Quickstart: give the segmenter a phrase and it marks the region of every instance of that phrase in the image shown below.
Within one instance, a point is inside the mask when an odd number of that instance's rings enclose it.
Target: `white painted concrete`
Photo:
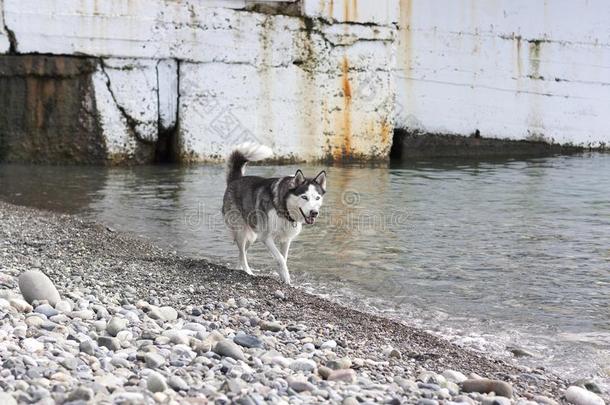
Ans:
[[[158,102],[159,118],[159,123],[163,129],[170,129],[176,126],[177,122],[178,106],[178,100],[179,96],[178,89],[178,65],[176,60],[160,60],[156,66],[157,74]]]
[[[116,161],[127,161],[133,158],[137,147],[137,141],[135,137],[131,135],[126,120],[118,108],[116,103],[108,87],[108,77],[103,71],[99,70],[92,77],[96,106],[98,110],[103,133],[105,139],[108,152],[110,158]]]
[[[103,71],[109,79],[111,93],[118,107],[122,108],[127,115],[132,118],[132,123],[138,139],[148,142],[156,142],[158,133],[159,105],[157,81],[157,61],[148,59],[120,59],[108,58],[103,61]]]
[[[365,23],[370,23],[378,25],[390,25],[398,21],[399,8],[397,0],[302,0],[302,6],[303,14],[310,17],[323,19],[331,23],[340,22]]]
[[[443,0],[432,2],[421,0],[401,0],[401,15],[396,79],[397,93],[396,126],[425,132],[467,135],[479,129],[483,136],[516,139],[543,139],[586,146],[610,145],[610,129],[608,125],[610,108],[610,8],[605,0],[559,0],[552,2],[541,0],[494,1],[474,3],[469,0]]]
[[[4,20],[0,27],[0,53],[9,50],[3,23],[15,33],[20,53],[100,56],[105,67],[94,75],[95,94],[111,156],[132,157],[138,142],[155,142],[160,129],[178,127],[185,160],[198,161],[221,159],[232,144],[249,139],[272,145],[278,158],[317,159],[329,156],[384,157],[390,148],[393,126],[424,131],[467,135],[478,129],[485,136],[516,139],[537,138],[584,145],[610,144],[607,121],[610,111],[610,11],[603,0],[495,0],[477,3],[471,0],[379,0],[299,0],[303,17],[265,14],[246,11],[252,0],[46,0],[0,0]]]

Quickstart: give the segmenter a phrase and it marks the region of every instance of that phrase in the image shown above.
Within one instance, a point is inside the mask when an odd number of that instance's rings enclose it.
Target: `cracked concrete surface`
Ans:
[[[303,0],[272,5],[242,0],[207,0],[176,2],[160,0],[84,0],[78,3],[70,0],[0,0],[0,53],[15,52],[54,55],[81,55],[101,60],[98,70],[91,74],[92,91],[110,162],[146,162],[169,158],[191,163],[222,159],[230,145],[247,140],[270,144],[279,160],[356,159],[385,159],[389,153],[394,127],[425,133],[468,135],[478,130],[482,136],[517,139],[544,139],[585,146],[610,144],[604,118],[610,115],[608,61],[610,57],[606,24],[610,15],[592,13],[565,0],[544,8],[542,0],[471,7],[466,0],[442,0],[447,12],[441,12],[424,0],[383,0],[378,2]],[[588,24],[564,25],[560,17],[569,12]]]

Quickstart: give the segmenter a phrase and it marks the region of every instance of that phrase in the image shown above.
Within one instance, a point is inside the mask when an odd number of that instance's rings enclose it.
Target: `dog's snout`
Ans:
[[[316,217],[320,214],[319,213],[318,211],[312,211],[314,210],[310,211],[310,215],[315,218]]]

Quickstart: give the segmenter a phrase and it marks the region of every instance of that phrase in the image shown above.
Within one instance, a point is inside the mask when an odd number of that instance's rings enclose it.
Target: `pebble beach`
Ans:
[[[604,405],[603,397],[584,386],[574,385],[545,370],[528,368],[461,348],[441,338],[393,320],[359,311],[282,284],[271,275],[254,277],[205,260],[193,259],[160,248],[134,235],[124,234],[77,217],[0,203],[0,404],[239,404],[366,403],[523,405],[569,403],[580,405]]]

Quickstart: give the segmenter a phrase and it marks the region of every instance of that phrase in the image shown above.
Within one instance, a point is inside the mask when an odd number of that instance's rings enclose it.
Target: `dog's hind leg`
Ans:
[[[277,261],[280,267],[279,268],[278,273],[283,282],[290,285],[291,281],[287,266],[286,261],[284,257],[275,244],[275,243],[271,237],[268,237],[263,240],[266,246],[272,255]]]

